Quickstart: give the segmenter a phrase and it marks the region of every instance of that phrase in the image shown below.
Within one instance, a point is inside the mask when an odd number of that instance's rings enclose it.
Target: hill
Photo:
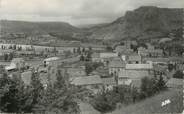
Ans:
[[[3,29],[1,29],[3,33],[25,33],[30,34],[39,33],[43,34],[48,33],[66,33],[64,34],[68,33],[72,33],[81,31],[77,28],[67,23],[63,22],[34,22],[18,21],[2,20],[0,22],[1,24],[1,28]]]
[[[156,113],[163,114],[170,113],[174,114],[181,113],[183,109],[183,94],[182,89],[174,90],[176,89],[171,90],[171,89],[169,90],[164,92],[142,101],[132,105],[126,106],[128,107],[123,107],[114,111],[114,112],[107,114],[147,114]],[[168,98],[171,102],[171,103],[166,105],[162,107],[161,105],[163,101],[167,100]]]
[[[177,9],[161,8],[150,6],[144,6],[132,11],[127,11],[125,15],[124,16],[119,18],[113,22],[100,27],[93,28],[90,30],[91,34],[91,35],[87,37],[94,39],[116,40],[128,38],[139,38],[137,39],[143,38],[141,39],[150,38],[154,38],[163,37],[167,36],[170,32],[181,29],[182,27],[182,9]]]

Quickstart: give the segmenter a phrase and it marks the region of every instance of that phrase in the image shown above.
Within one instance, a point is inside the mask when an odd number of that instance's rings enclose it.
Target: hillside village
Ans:
[[[37,77],[44,88],[45,89],[51,85],[53,86],[57,80],[59,71],[61,76],[65,76],[66,75],[69,80],[69,83],[75,86],[83,87],[90,91],[89,93],[94,96],[105,90],[106,91],[111,91],[117,87],[121,86],[122,87],[136,88],[139,91],[141,91],[142,79],[146,77],[150,79],[154,78],[159,79],[161,76],[167,87],[174,89],[182,88],[183,84],[183,79],[179,79],[174,77],[175,73],[180,71],[184,74],[184,55],[176,56],[167,56],[162,49],[157,48],[153,45],[147,43],[141,46],[135,41],[127,41],[122,44],[119,44],[115,46],[110,50],[104,46],[98,46],[101,48],[85,47],[63,47],[65,48],[57,47],[50,47],[26,45],[8,44],[1,44],[1,49],[0,53],[1,57],[1,65],[5,70],[5,71],[10,78],[14,79],[15,77],[22,81],[25,86],[30,86],[32,81],[33,74],[37,74]],[[86,98],[85,102],[89,101],[92,98]],[[137,46],[137,49],[132,48],[133,46]],[[1,73],[1,78],[3,75]]]
[[[96,40],[90,39],[86,40],[77,39],[67,35],[66,38],[62,35],[61,36],[42,33],[28,35],[27,33],[3,33],[0,37],[0,112],[35,113],[50,113],[57,114],[61,113],[72,114],[127,114],[158,113],[179,113],[183,110],[182,101],[183,94],[184,60],[184,37],[180,36],[175,32],[171,31],[166,37],[147,39],[148,38],[138,39],[127,38],[119,41],[105,40]],[[169,100],[170,104],[163,104],[164,100]],[[79,30],[74,34],[80,36]],[[137,109],[137,113],[131,111],[135,111]],[[60,39],[57,37],[63,37]]]

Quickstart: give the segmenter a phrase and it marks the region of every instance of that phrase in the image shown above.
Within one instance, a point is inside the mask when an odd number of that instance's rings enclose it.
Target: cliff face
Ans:
[[[109,24],[99,28],[99,27],[95,29],[91,30],[92,34],[89,38],[103,39],[107,40],[108,39],[115,39],[115,40],[127,38],[153,38],[165,36],[170,32],[174,30],[178,30],[182,28],[182,9],[176,9],[160,8],[149,6],[145,7],[141,7],[133,11],[130,11],[126,12],[125,16],[119,18],[115,21]]]

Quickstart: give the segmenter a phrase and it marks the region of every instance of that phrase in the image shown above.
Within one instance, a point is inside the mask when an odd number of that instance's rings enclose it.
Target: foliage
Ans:
[[[103,90],[103,92],[96,95],[91,103],[94,108],[99,111],[103,113],[110,112],[108,111],[113,111],[116,107],[117,101],[118,103],[120,98],[119,94],[116,93],[112,91],[104,92]]]
[[[135,102],[136,99],[138,99],[138,94],[139,96],[137,88],[132,88],[129,86],[117,86],[116,88],[115,86],[113,90],[102,90],[102,92],[97,94],[93,99],[91,103],[94,108],[99,111],[103,113],[109,112],[114,110],[115,109],[116,109],[117,104],[120,103],[121,103],[126,105],[130,103]]]
[[[97,69],[95,68],[99,68],[97,67],[104,65],[102,63],[94,62],[89,62],[85,64],[85,70],[87,75],[88,75],[93,71]]]
[[[74,86],[69,83],[68,75],[65,71],[63,74],[61,70],[58,70],[57,73],[57,80],[54,85],[55,86],[49,85],[48,85],[47,89],[43,92],[42,97],[39,101],[39,102],[36,108],[35,107],[35,112],[40,112],[40,111],[44,113],[48,112],[65,113],[65,114],[78,113],[79,111],[79,107],[76,101],[79,95],[81,90]]]
[[[107,46],[106,49],[108,51],[113,51],[113,48],[111,46]]]
[[[183,79],[184,75],[182,71],[179,70],[177,71],[176,72],[173,76],[175,78]]]
[[[149,97],[155,94],[160,91],[165,89],[166,88],[165,81],[164,81],[162,76],[160,76],[158,80],[155,78],[150,78],[146,77],[142,78],[141,83],[141,91],[140,98],[143,99],[147,97]]]
[[[18,79],[12,78],[12,79],[8,77],[6,73],[4,73],[2,78],[0,80],[0,89],[1,93],[0,98],[0,106],[1,104],[0,110],[4,112],[14,112],[21,113],[25,112],[26,113],[31,112],[31,111],[33,107],[33,97],[34,96],[30,95],[32,93],[32,89],[23,85],[22,81],[17,78]]]

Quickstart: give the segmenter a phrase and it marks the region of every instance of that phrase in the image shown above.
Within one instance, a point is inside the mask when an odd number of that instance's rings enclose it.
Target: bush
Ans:
[[[182,71],[178,70],[180,71],[176,71],[176,73],[172,76],[175,78],[183,79],[184,75]]]
[[[155,94],[160,91],[165,89],[166,88],[165,81],[164,81],[162,76],[160,76],[158,80],[155,78],[150,78],[146,77],[142,78],[141,83],[141,85],[140,98],[143,99],[147,97],[149,97]]]
[[[115,110],[116,108],[117,101],[118,103],[120,98],[119,94],[116,93],[112,91],[108,91],[110,92],[103,92],[96,95],[94,99],[93,99],[91,103],[94,108],[99,111],[103,113],[109,112]]]
[[[85,70],[87,75],[89,75],[92,71],[96,70],[99,66],[103,66],[103,63],[91,62],[87,63],[85,65]]]

